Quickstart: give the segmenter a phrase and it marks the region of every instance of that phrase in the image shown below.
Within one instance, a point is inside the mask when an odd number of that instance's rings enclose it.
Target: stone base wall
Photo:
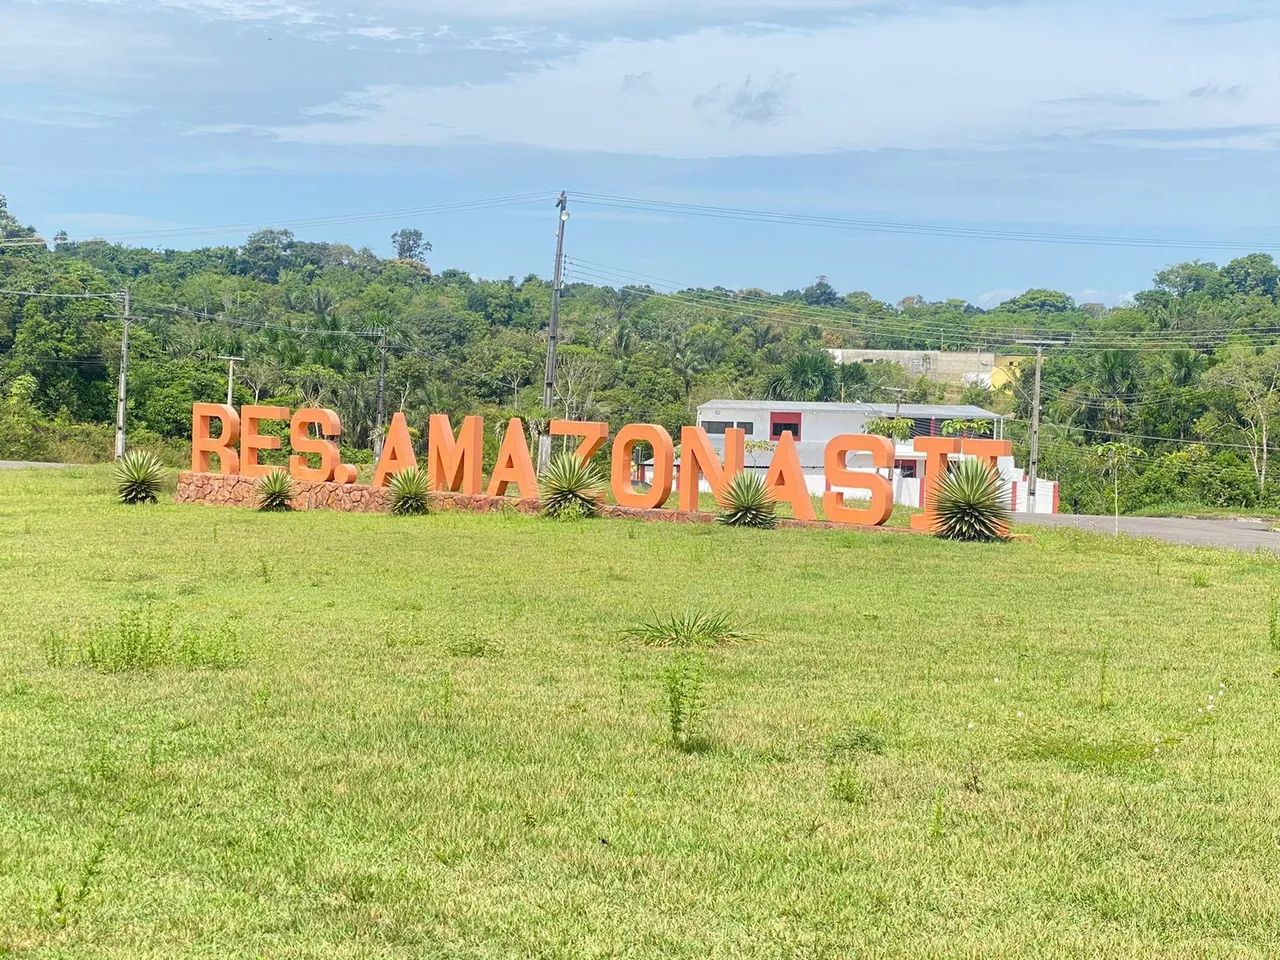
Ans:
[[[330,509],[351,512],[385,512],[389,507],[385,490],[364,485],[294,480],[295,494],[291,502],[295,510]],[[257,507],[256,479],[239,475],[226,475],[183,471],[179,476],[175,498],[178,503],[197,503],[232,506]]]
[[[366,485],[300,481],[295,480],[292,504],[295,510],[329,509],[350,512],[386,512],[390,509],[387,490]],[[179,473],[175,502],[256,508],[256,479],[247,477],[186,471]],[[538,499],[436,492],[431,495],[431,510],[444,512],[457,510],[486,513],[512,509],[524,514],[538,514],[541,505]],[[684,512],[668,509],[642,509],[603,503],[600,507],[600,517],[686,524],[707,524],[716,522],[716,514],[703,511]],[[810,521],[780,518],[777,527],[785,529],[854,529],[868,532],[915,533],[904,527],[853,527],[822,521]]]

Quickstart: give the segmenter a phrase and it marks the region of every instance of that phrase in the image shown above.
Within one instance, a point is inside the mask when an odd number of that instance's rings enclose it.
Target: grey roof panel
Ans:
[[[744,400],[711,400],[698,406],[699,417],[706,408],[723,408],[742,411],[769,411],[851,413],[874,416],[892,416],[896,410],[904,418],[973,419],[1000,419],[1002,415],[974,405],[964,404],[945,404],[843,403],[826,402],[812,403],[792,403],[781,401]]]

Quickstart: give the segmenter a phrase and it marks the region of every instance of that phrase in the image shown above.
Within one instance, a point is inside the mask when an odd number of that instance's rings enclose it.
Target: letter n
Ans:
[[[679,474],[679,506],[681,510],[692,511],[698,509],[700,480],[705,475],[712,492],[718,499],[731,479],[743,470],[745,450],[745,432],[738,428],[727,428],[725,434],[723,464],[718,458],[704,429],[697,426],[683,426],[681,433],[681,458]]]

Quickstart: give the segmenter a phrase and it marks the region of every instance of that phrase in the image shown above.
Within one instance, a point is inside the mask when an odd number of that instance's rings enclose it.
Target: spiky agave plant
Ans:
[[[594,465],[582,462],[575,454],[566,451],[556,455],[549,463],[541,479],[542,510],[545,515],[552,517],[571,516],[575,514],[586,517],[594,516],[598,511],[600,489],[603,485],[603,479]]]
[[[430,503],[430,485],[427,471],[415,465],[394,475],[389,484],[390,512],[395,515],[405,516],[427,514]]]
[[[743,471],[734,476],[718,497],[722,509],[717,519],[721,524],[764,529],[773,528],[777,522],[776,499],[767,488],[761,474]]]
[[[276,468],[259,478],[256,484],[256,490],[259,510],[272,512],[287,511],[292,509],[291,501],[294,493],[294,486],[292,478],[288,472],[282,469]]]
[[[1006,539],[1011,515],[1005,490],[995,469],[980,460],[966,460],[954,465],[942,480],[936,493],[934,509],[937,517],[937,534],[943,538],[966,541],[993,541]]]
[[[152,453],[140,451],[132,451],[127,453],[116,463],[114,475],[118,499],[122,503],[131,505],[157,502],[158,493],[164,478],[164,469],[158,458]]]

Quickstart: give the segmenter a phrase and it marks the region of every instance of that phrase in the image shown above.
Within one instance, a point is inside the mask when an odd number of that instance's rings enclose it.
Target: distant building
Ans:
[[[912,421],[911,437],[942,435],[947,421],[963,421],[982,426],[971,435],[1002,438],[1004,434],[1004,417],[978,406],[949,404],[805,403],[746,400],[713,400],[698,406],[697,423],[706,431],[715,449],[722,454],[725,431],[732,426],[743,430],[747,437],[746,469],[765,472],[772,457],[772,444],[788,431],[794,436],[810,493],[820,496],[826,489],[824,458],[826,443],[840,434],[865,433],[868,420],[898,416]],[[895,443],[895,464],[890,476],[896,503],[920,507],[924,455],[916,452],[909,441]],[[1003,481],[1009,485],[1011,506],[1016,510],[1026,510],[1027,475],[1009,457],[999,459],[998,468]],[[1040,479],[1038,483],[1037,512],[1057,512],[1057,483]],[[874,470],[868,454],[850,456],[848,468]],[[865,491],[849,491],[850,496],[865,496]]]
[[[958,385],[974,385],[991,388],[998,364],[995,353],[931,350],[829,349],[830,354],[838,365],[857,364],[891,363],[903,367],[912,377],[921,377],[940,382]]]

